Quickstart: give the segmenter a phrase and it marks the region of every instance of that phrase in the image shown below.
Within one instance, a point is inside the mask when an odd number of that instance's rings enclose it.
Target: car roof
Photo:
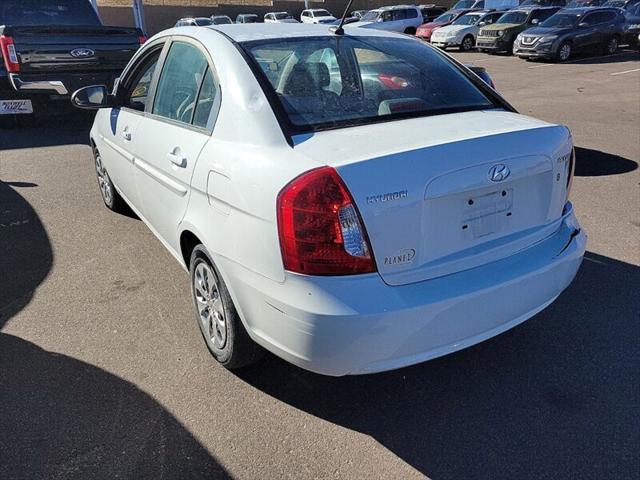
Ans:
[[[383,6],[375,9],[373,10],[380,11],[387,11],[399,9],[414,8],[420,8],[414,5],[393,5],[391,6]]]
[[[265,40],[286,38],[325,37],[335,37],[329,26],[325,24],[279,23],[277,24],[254,24],[248,25],[240,24],[218,25],[212,25],[200,28],[208,28],[220,31],[234,41],[239,42],[246,42],[256,40]],[[353,36],[380,36],[402,38],[407,36],[383,30],[373,29],[364,29],[345,25],[346,35]]]

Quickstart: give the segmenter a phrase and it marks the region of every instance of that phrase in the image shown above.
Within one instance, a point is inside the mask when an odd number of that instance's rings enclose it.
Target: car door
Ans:
[[[174,251],[178,250],[177,228],[186,211],[190,193],[190,182],[198,156],[210,137],[214,120],[212,112],[217,112],[220,100],[219,86],[212,61],[202,45],[191,39],[175,36],[165,48],[165,57],[154,92],[153,104],[140,122],[134,143],[135,163],[134,173],[136,184],[142,200],[142,214],[155,232]]]
[[[150,98],[153,82],[157,75],[157,68],[164,43],[164,39],[149,45],[122,77],[117,88],[117,96],[123,99],[123,107],[110,110],[109,127],[100,131],[100,140],[103,146],[100,152],[102,160],[112,180],[122,195],[138,210],[141,206],[133,174],[134,153],[132,147],[132,140],[137,134],[139,125]]]
[[[407,20],[406,15],[406,9],[397,9],[392,11],[392,20],[387,26],[389,27],[388,30],[399,32],[404,32],[406,25]]]
[[[576,49],[583,50],[592,48],[599,43],[598,37],[599,38],[596,13],[592,12],[585,15],[578,26],[578,30],[575,36],[574,41]]]

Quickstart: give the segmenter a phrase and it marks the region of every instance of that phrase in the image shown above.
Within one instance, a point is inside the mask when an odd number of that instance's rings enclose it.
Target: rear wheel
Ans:
[[[562,62],[567,61],[571,57],[572,51],[572,47],[571,43],[567,42],[563,42],[558,49],[556,56],[556,60]]]
[[[610,55],[615,54],[617,50],[619,45],[619,41],[617,37],[615,36],[608,39],[608,40],[604,46],[603,51],[604,55]]]
[[[469,51],[473,48],[474,44],[474,39],[472,35],[468,35],[464,37],[460,46],[460,50],[463,51]]]
[[[216,360],[225,367],[231,369],[240,368],[255,362],[262,356],[263,350],[254,342],[250,338],[241,321],[225,284],[204,246],[200,244],[195,247],[192,253],[190,261],[191,290],[199,327],[208,348]]]
[[[115,188],[110,178],[102,161],[101,155],[97,149],[94,149],[95,168],[98,182],[102,198],[105,205],[111,210],[118,213],[123,213],[126,209],[126,204]]]

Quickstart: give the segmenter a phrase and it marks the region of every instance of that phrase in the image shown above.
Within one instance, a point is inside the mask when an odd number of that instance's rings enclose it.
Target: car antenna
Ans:
[[[336,35],[344,35],[344,30],[343,26],[348,12],[353,2],[353,0],[349,0],[340,21],[339,25],[336,27],[331,27],[330,30],[331,31]]]

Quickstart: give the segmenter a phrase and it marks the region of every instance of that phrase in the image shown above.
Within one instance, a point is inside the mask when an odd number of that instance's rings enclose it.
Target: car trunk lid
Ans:
[[[337,169],[354,198],[368,233],[380,276],[390,285],[402,285],[450,274],[504,258],[545,238],[558,227],[566,199],[567,172],[571,150],[568,129],[504,111],[485,111],[436,116],[321,132],[308,136],[293,137],[296,151]]]

